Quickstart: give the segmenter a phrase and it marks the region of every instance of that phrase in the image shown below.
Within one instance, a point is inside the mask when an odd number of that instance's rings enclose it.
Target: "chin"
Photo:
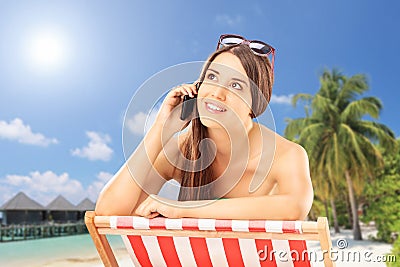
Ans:
[[[225,128],[221,125],[221,123],[217,121],[216,120],[209,117],[201,116],[200,115],[200,120],[203,125],[208,128],[215,129],[221,129]]]

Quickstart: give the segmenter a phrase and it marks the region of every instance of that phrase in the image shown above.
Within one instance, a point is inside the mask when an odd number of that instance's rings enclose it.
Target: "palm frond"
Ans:
[[[368,90],[368,83],[365,75],[360,74],[349,77],[344,76],[340,71],[334,69],[331,71],[325,70],[320,78],[321,87],[315,95],[305,94],[298,94],[292,99],[294,107],[300,100],[306,101],[306,117],[289,120],[284,134],[290,139],[294,139],[306,149],[310,159],[310,171],[314,179],[313,184],[317,185],[322,191],[320,199],[327,199],[329,194],[334,195],[338,194],[337,188],[347,188],[345,175],[347,171],[351,176],[355,192],[359,193],[367,177],[371,177],[376,169],[382,167],[382,151],[392,151],[399,148],[393,133],[386,125],[365,119],[364,116],[368,115],[377,120],[382,109],[382,103],[378,98],[372,97],[358,98]],[[307,113],[310,109],[311,114]],[[382,146],[381,150],[378,146]]]
[[[341,89],[339,94],[338,95],[336,104],[339,106],[343,106],[342,105],[350,102],[355,100],[357,95],[361,95],[362,94],[369,89],[367,81],[365,75],[359,74],[353,76],[346,80]]]
[[[369,115],[373,118],[377,119],[379,116],[380,112],[382,108],[382,104],[380,100],[374,97],[366,97],[358,100],[353,101],[347,105],[341,114],[341,121],[346,122],[352,120],[358,121],[359,120],[365,115]]]
[[[311,94],[300,93],[295,95],[292,98],[292,105],[295,109],[296,107],[298,102],[301,101],[305,102],[306,103],[304,107],[305,107],[307,114],[308,110],[307,109],[308,105],[307,103],[311,102],[313,97]]]

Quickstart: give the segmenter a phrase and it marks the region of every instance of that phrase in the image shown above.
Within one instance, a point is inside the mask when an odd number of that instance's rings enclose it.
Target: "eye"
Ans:
[[[213,73],[209,73],[207,76],[207,78],[211,80],[215,80],[216,78],[216,77]]]
[[[243,87],[239,84],[241,83],[233,82],[231,85],[234,89],[241,90],[242,88]]]

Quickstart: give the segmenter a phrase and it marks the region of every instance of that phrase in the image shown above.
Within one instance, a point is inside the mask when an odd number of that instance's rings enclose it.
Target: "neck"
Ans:
[[[232,157],[234,157],[236,153],[231,153],[237,151],[246,151],[250,148],[246,148],[246,146],[249,146],[248,138],[250,133],[253,128],[253,121],[247,125],[246,125],[244,131],[242,127],[233,127],[229,130],[229,134],[226,129],[222,127],[220,128],[208,128],[208,137],[212,139],[216,143],[217,153],[216,157],[221,160],[228,160]]]

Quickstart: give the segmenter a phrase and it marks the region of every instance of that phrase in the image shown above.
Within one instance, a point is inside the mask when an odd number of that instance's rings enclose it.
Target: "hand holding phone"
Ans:
[[[183,100],[181,113],[180,118],[182,120],[186,120],[194,110],[197,95],[196,93],[192,99],[189,95],[185,95]],[[200,82],[196,84],[196,89],[198,90],[200,86]]]

